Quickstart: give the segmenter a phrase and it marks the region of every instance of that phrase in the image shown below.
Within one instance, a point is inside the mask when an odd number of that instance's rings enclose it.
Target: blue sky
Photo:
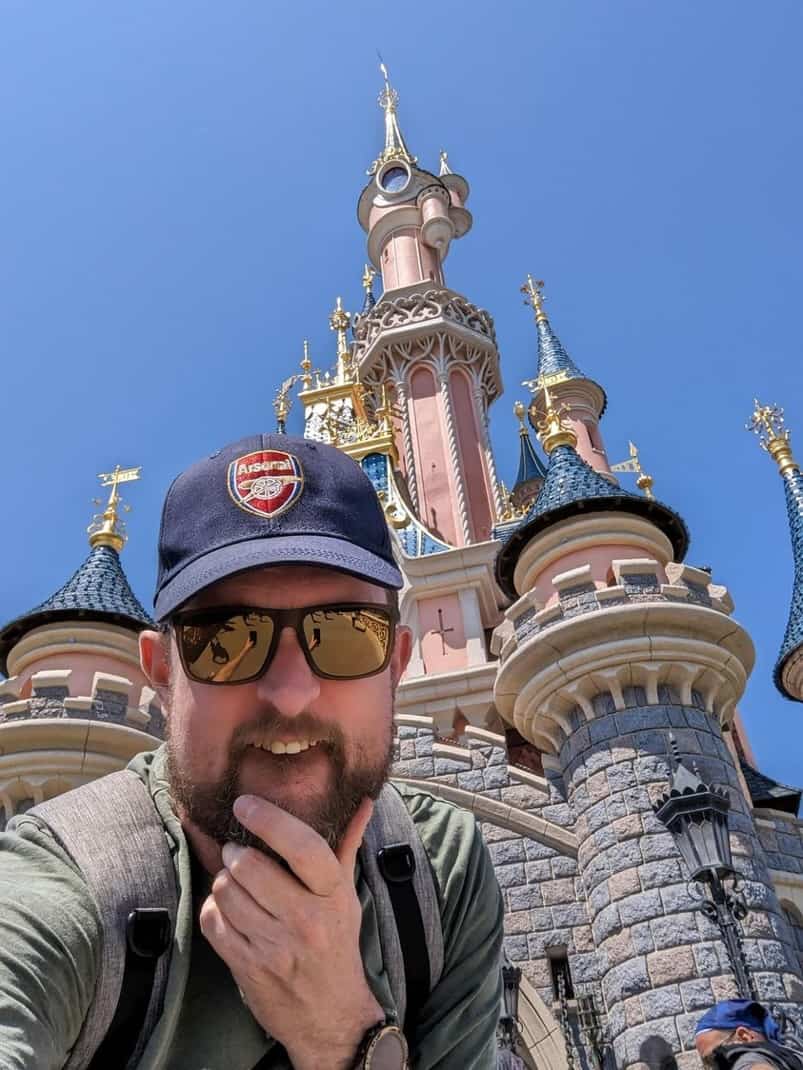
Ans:
[[[689,563],[711,565],[757,645],[757,664],[741,707],[763,770],[785,781],[803,785],[803,709],[776,694],[770,675],[786,621],[792,570],[781,482],[771,461],[743,429],[754,395],[783,404],[803,457],[800,330],[802,8],[793,0],[771,0],[758,11],[743,0],[654,4],[632,0],[410,5],[245,2],[30,3],[8,0],[0,7],[0,323],[3,373],[2,462],[6,519],[0,530],[3,576],[0,616],[8,620],[52,594],[83,559],[97,473],[119,463],[143,465],[143,480],[131,487],[126,571],[144,604],[151,601],[160,500],[178,469],[227,441],[274,425],[271,402],[277,382],[296,369],[304,336],[321,365],[335,356],[326,318],[338,293],[352,311],[360,303],[364,243],[355,204],[382,137],[376,50],[381,50],[398,90],[404,135],[424,166],[435,167],[440,146],[472,186],[473,231],[451,248],[446,281],[495,315],[506,393],[492,410],[492,436],[502,477],[514,475],[518,443],[511,407],[534,370],[535,333],[518,289],[527,270],[544,279],[551,321],[576,363],[606,388],[610,403],[602,427],[612,462],[626,457],[628,438],[638,443],[658,496],[685,516],[692,534]]]

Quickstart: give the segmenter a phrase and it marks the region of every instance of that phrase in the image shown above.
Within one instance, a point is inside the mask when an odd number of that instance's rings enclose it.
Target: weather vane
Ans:
[[[532,275],[528,273],[526,281],[519,289],[525,296],[524,303],[532,307],[535,313],[536,321],[547,318],[543,308],[543,294],[544,280],[533,280]]]
[[[631,441],[629,444],[629,450],[630,458],[611,466],[611,472],[629,472],[636,473],[638,477],[635,484],[643,491],[648,499],[654,499],[654,495],[652,490],[654,483],[654,479],[643,471],[640,461],[639,452],[637,446]]]
[[[92,547],[108,546],[120,553],[127,539],[124,522],[119,518],[119,508],[122,500],[118,488],[121,483],[139,480],[142,467],[133,467],[123,468],[118,464],[112,472],[97,474],[101,486],[111,488],[105,511],[101,514],[96,514],[87,529]],[[125,512],[130,512],[131,508],[128,504],[121,506]],[[93,504],[102,505],[101,499],[93,499]]]
[[[782,477],[787,471],[795,470],[799,467],[792,454],[790,442],[790,430],[785,427],[784,410],[777,405],[762,406],[758,399],[754,399],[754,411],[745,428],[758,436],[761,447],[770,454],[777,463]]]

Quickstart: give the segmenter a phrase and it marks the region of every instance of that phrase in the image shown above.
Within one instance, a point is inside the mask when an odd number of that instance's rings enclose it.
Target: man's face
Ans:
[[[765,1039],[763,1034],[743,1026],[739,1026],[734,1030],[706,1030],[695,1037],[695,1045],[704,1066],[715,1066],[715,1061],[713,1057],[717,1048],[731,1044],[749,1043]]]
[[[409,654],[409,631],[399,627],[389,668],[375,676],[353,681],[319,679],[308,665],[293,629],[282,630],[275,655],[265,674],[255,681],[230,685],[203,684],[189,679],[181,666],[172,629],[166,637],[144,632],[141,643],[143,667],[155,684],[167,685],[162,694],[167,721],[168,777],[181,817],[218,842],[253,842],[253,837],[233,818],[232,805],[238,795],[249,793],[268,799],[309,823],[335,847],[365,794],[375,798],[389,773],[392,749],[392,696]],[[182,610],[218,606],[248,606],[280,609],[339,602],[370,602],[387,606],[386,590],[367,581],[330,570],[304,566],[285,566],[253,570],[223,580],[200,593]],[[297,753],[272,754],[271,743],[300,744]]]

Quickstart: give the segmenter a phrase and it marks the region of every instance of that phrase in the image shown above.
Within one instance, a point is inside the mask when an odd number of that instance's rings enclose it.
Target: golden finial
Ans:
[[[396,113],[399,97],[397,91],[391,86],[387,69],[380,56],[380,70],[383,76],[384,86],[378,97],[378,102],[385,114],[385,145],[383,151],[367,171],[368,175],[373,175],[387,162],[394,159],[403,160],[412,165],[417,164],[417,159],[409,152],[400,129]]]
[[[788,471],[799,471],[799,466],[792,454],[790,443],[790,430],[784,426],[784,409],[776,405],[762,406],[758,399],[754,399],[754,411],[745,428],[757,434],[761,447],[771,455],[778,465],[780,474],[784,476]]]
[[[120,520],[118,513],[121,502],[121,498],[118,488],[120,483],[137,480],[140,478],[141,467],[120,468],[119,463],[112,472],[98,474],[101,486],[111,488],[106,508],[102,514],[96,514],[87,529],[90,547],[107,546],[120,553],[127,539],[124,522]],[[123,505],[124,512],[130,512],[130,506]],[[95,499],[95,504],[101,504],[100,499]]]
[[[343,309],[341,297],[337,296],[336,305],[329,318],[329,328],[337,333],[337,355],[339,378],[344,379],[350,378],[351,368],[351,355],[346,333],[351,323],[350,314]]]
[[[312,383],[311,369],[312,365],[309,354],[309,344],[307,339],[303,340],[303,358],[300,363],[302,374],[301,378],[302,382],[302,387],[304,391],[309,390]]]
[[[543,294],[544,280],[533,280],[532,276],[528,273],[526,282],[520,288],[521,292],[525,295],[525,304],[529,305],[534,309],[536,322],[542,322],[548,319],[543,307]]]
[[[439,172],[439,176],[441,176],[453,173],[448,162],[448,155],[446,150],[442,148],[440,151],[439,160],[440,169]]]
[[[631,440],[629,446],[629,459],[611,466],[611,472],[631,472],[637,474],[636,484],[644,493],[648,499],[654,500],[654,495],[652,490],[654,483],[653,477],[644,472],[641,466],[638,448]]]
[[[541,383],[543,390],[543,398],[544,412],[534,412],[537,419],[536,427],[538,436],[544,450],[549,454],[557,447],[561,445],[568,445],[574,448],[577,444],[577,437],[574,431],[563,424],[563,418],[568,411],[568,406],[561,404],[557,409],[545,383]]]
[[[373,281],[377,273],[375,269],[370,265],[366,263],[364,268],[364,272],[361,280],[363,288],[367,294],[372,292],[373,286]]]
[[[522,436],[527,436],[528,432],[525,423],[526,410],[524,404],[520,401],[516,401],[513,407],[513,411],[520,424],[519,434]]]
[[[290,390],[300,377],[299,375],[293,375],[286,379],[281,385],[273,402],[273,406],[277,421],[277,432],[281,434],[286,434],[286,421],[293,402],[288,398]]]

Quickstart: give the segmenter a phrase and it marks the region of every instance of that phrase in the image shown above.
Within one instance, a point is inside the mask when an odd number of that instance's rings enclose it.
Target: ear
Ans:
[[[408,665],[412,651],[413,636],[410,628],[403,625],[397,625],[395,636],[394,650],[391,660],[392,675],[394,680],[399,680]]]
[[[159,693],[168,687],[170,672],[170,661],[169,640],[168,636],[154,630],[143,630],[139,636],[139,651],[142,670],[152,687]]]

